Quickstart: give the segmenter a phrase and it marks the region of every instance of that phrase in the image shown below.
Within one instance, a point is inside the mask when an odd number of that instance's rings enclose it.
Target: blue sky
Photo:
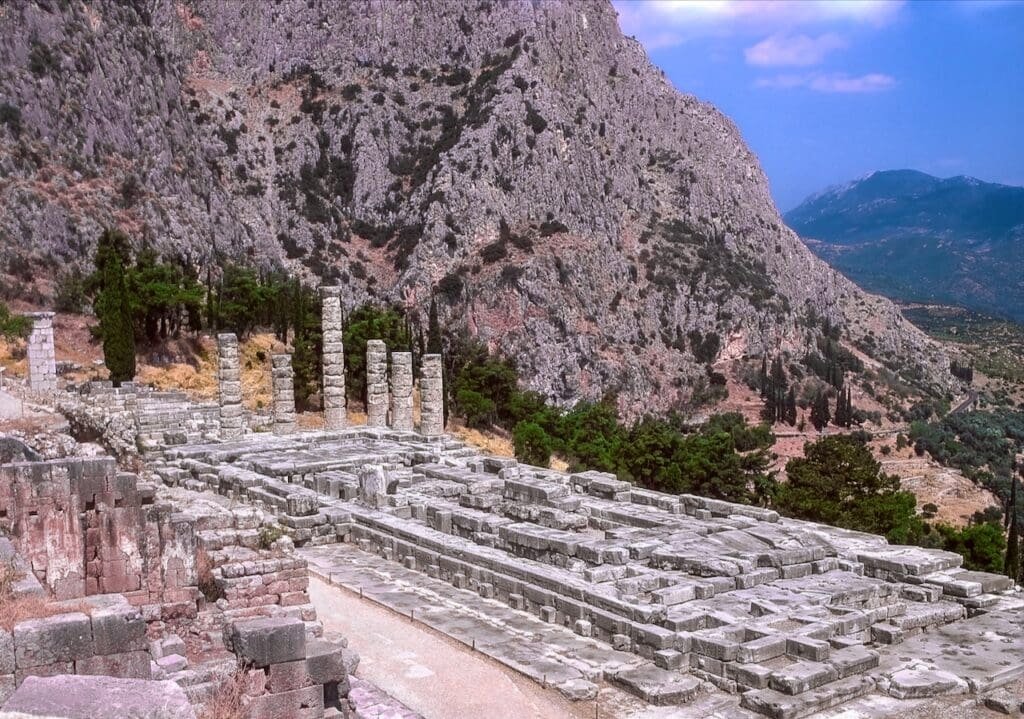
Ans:
[[[624,32],[639,39],[677,88],[710,102],[731,117],[762,162],[780,210],[789,210],[814,191],[861,176],[873,170],[912,168],[940,176],[969,175],[988,181],[1024,186],[1024,1],[988,0],[902,2],[898,0],[804,0],[770,2],[766,0],[613,0]]]

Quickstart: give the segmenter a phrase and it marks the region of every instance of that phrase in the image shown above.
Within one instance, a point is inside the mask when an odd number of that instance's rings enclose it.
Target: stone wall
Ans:
[[[150,679],[151,671],[145,623],[138,609],[123,602],[112,601],[103,605],[82,607],[89,612],[75,611],[19,622],[9,631],[0,628],[0,706],[28,676],[48,676],[58,674],[100,675]]]

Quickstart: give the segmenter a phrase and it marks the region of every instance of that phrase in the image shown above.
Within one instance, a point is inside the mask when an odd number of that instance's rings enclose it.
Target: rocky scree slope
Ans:
[[[615,391],[627,416],[686,403],[709,363],[784,350],[799,359],[815,344],[820,316],[843,325],[848,339],[938,390],[948,390],[948,359],[888,302],[865,293],[813,256],[779,218],[760,167],[731,122],[712,107],[674,89],[633,40],[623,37],[608,2],[260,3],[155,0],[126,7],[116,3],[20,2],[3,6],[0,36],[0,263],[23,279],[87,257],[103,224],[119,223],[139,242],[198,265],[226,257],[289,266],[323,282],[343,284],[348,307],[370,299],[397,301],[424,319],[432,294],[437,294],[443,322],[462,326],[518,361],[528,385],[561,402]]]

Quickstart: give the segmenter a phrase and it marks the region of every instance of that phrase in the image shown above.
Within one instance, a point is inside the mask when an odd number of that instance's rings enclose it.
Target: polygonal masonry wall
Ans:
[[[1006,577],[960,570],[960,555],[922,548],[889,546],[882,537],[781,518],[773,511],[685,495],[675,496],[639,489],[601,472],[570,474],[516,464],[515,460],[483,456],[450,439],[367,428],[166,449],[167,465],[156,469],[166,482],[213,489],[259,503],[274,512],[297,544],[323,545],[345,540],[441,579],[652,660],[665,679],[687,673],[729,692],[742,692],[745,707],[773,716],[802,716],[875,689],[877,672],[902,656],[892,645],[916,646],[909,659],[934,661],[935,647],[914,643],[931,635],[977,644],[1024,604]],[[1024,633],[1010,618],[991,662],[972,669],[977,691],[1024,674]],[[897,673],[880,681],[894,697],[905,692],[906,678]],[[940,676],[918,692],[938,691],[949,676]]]

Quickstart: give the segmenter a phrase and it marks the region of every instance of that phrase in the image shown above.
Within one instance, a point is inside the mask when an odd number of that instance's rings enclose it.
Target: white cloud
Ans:
[[[802,34],[792,36],[780,34],[773,35],[750,47],[745,50],[745,57],[748,64],[759,66],[810,66],[819,64],[829,52],[843,48],[846,44],[842,37],[834,33],[826,33],[815,37]]]
[[[680,43],[695,37],[739,34],[760,35],[779,33],[792,33],[796,29],[838,24],[883,26],[894,20],[903,4],[903,0],[614,0],[623,32],[635,36],[650,48]]]
[[[896,80],[892,76],[881,73],[870,73],[858,76],[850,76],[843,73],[814,73],[810,74],[784,74],[771,77],[760,78],[754,83],[758,87],[781,89],[805,88],[813,91],[827,93],[874,93],[888,90],[896,86]]]

